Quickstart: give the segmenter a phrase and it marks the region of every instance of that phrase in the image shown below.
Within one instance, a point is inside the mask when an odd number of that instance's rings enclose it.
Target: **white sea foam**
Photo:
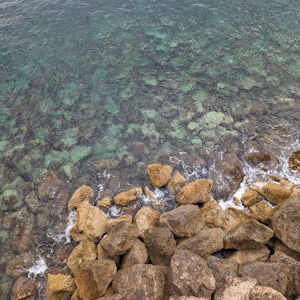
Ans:
[[[66,226],[64,236],[65,240],[65,244],[69,243],[71,242],[70,233],[70,229],[75,225],[76,217],[76,211],[70,211],[69,213],[67,227]]]
[[[44,275],[48,268],[44,258],[40,256],[35,262],[35,264],[28,269],[28,277],[33,278]]]

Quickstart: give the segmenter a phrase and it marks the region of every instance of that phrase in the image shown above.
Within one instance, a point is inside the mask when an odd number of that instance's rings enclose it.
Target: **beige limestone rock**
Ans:
[[[76,209],[79,203],[85,201],[89,202],[90,200],[94,195],[93,189],[90,187],[86,185],[83,185],[74,192],[70,200],[69,205],[70,209],[72,210]]]
[[[118,256],[116,256],[110,257],[101,246],[100,243],[99,243],[97,247],[97,257],[98,261],[100,261],[104,263],[111,264],[113,265],[116,264],[116,260],[118,260]]]
[[[248,220],[255,219],[253,215],[243,210],[241,210],[231,207],[230,207],[225,210],[226,217],[226,221],[225,230],[224,228],[225,233],[229,233],[230,232],[236,228],[241,224]]]
[[[145,206],[138,210],[135,216],[135,222],[138,228],[139,234],[139,236],[142,236],[146,230],[157,226],[159,222],[160,214],[158,211],[149,206]]]
[[[172,167],[168,165],[164,165],[153,163],[155,164],[152,164],[148,165],[147,170],[151,182],[153,186],[158,188],[162,187],[166,185],[170,177],[172,171]]]
[[[279,240],[277,239],[276,238],[273,248],[274,252],[279,251],[287,255],[300,262],[300,253],[289,248]]]
[[[253,250],[239,250],[231,254],[227,259],[229,261],[238,263],[240,265],[247,263],[259,261],[260,262],[264,262],[268,261],[270,250],[265,246],[264,245],[261,249]]]
[[[144,193],[146,197],[152,200],[157,200],[157,198],[155,194],[149,187],[145,186],[144,189]]]
[[[124,257],[122,263],[122,268],[125,268],[130,267],[136,264],[144,264],[146,263],[148,259],[148,255],[147,250],[144,244],[138,238],[130,250]]]
[[[292,154],[289,158],[288,162],[291,169],[300,171],[300,150],[293,152]]]
[[[47,282],[47,299],[50,300],[59,300],[71,295],[72,295],[76,288],[75,283],[73,277],[69,274],[54,274],[48,273]]]
[[[143,192],[141,187],[136,187],[131,189],[120,193],[116,195],[113,199],[116,205],[120,205],[123,206],[127,205],[132,202],[138,200],[141,196]]]
[[[198,179],[189,183],[185,186],[177,193],[176,197],[176,201],[180,204],[189,204],[204,203],[209,201],[210,199],[210,193],[212,189],[213,181],[209,179],[207,179],[201,178],[203,179]]]
[[[125,214],[117,218],[108,219],[107,226],[106,225],[106,230],[107,232],[111,230],[111,228],[118,224],[119,223],[126,221],[127,222],[131,224],[133,220],[133,218],[132,216],[128,214]]]
[[[201,210],[201,214],[203,219],[206,226],[211,228],[216,227],[220,227],[224,229],[226,227],[227,217],[225,213],[217,201],[213,200],[210,200],[203,205],[200,210]]]
[[[254,204],[249,207],[251,213],[253,213],[255,217],[256,218],[261,221],[264,222],[269,221],[272,215],[273,211],[273,207],[270,205],[269,205],[267,201],[263,200]]]
[[[197,205],[187,204],[189,205],[183,205],[176,208],[168,212],[163,213],[160,217],[160,224],[169,228],[176,236],[181,237],[190,237],[195,235],[200,232],[204,228],[204,224],[201,212]]]
[[[270,287],[261,286],[257,285],[251,291],[249,300],[286,300],[288,299],[281,294],[281,293]]]
[[[275,251],[275,252],[271,257],[270,255],[269,261],[275,263],[292,264],[299,264],[300,266],[300,262],[299,262],[291,257],[280,251]]]
[[[168,184],[168,189],[170,192],[170,193],[174,194],[176,193],[183,187],[187,180],[178,170],[176,170],[170,180]]]
[[[97,206],[106,208],[110,208],[112,204],[112,200],[111,197],[107,196],[104,197],[99,200],[98,199]]]
[[[241,200],[244,206],[250,206],[254,204],[255,203],[259,202],[261,197],[259,193],[251,189],[246,189],[243,195],[242,196]]]

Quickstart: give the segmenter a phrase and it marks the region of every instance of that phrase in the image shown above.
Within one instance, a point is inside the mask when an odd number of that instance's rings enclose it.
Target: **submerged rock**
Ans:
[[[151,182],[154,187],[158,188],[162,187],[166,185],[170,177],[172,171],[172,167],[168,165],[154,164],[150,164],[149,166],[148,164],[147,171]]]

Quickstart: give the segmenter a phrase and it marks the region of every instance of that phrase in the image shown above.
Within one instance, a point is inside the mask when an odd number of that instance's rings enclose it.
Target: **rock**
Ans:
[[[71,300],[82,300],[80,298],[78,289],[76,287],[76,289],[71,298]]]
[[[300,171],[300,150],[293,152],[291,156],[290,156],[288,160],[289,166],[291,169]]]
[[[203,257],[205,257],[222,249],[224,245],[223,244],[224,233],[222,229],[218,228],[204,228],[200,233],[190,238],[186,239],[178,244],[177,248],[180,249],[188,250],[194,253]]]
[[[112,200],[111,197],[107,196],[102,198],[97,202],[97,206],[98,206],[106,208],[110,208],[112,204]]]
[[[80,268],[81,264],[87,261],[94,261],[96,258],[96,248],[94,243],[90,241],[86,240],[84,240],[78,244],[74,249],[68,258],[67,263],[66,263],[68,268],[73,272],[73,274]]]
[[[285,298],[281,293],[270,287],[261,286],[257,285],[251,291],[249,300],[286,300],[286,296]]]
[[[47,299],[50,300],[58,300],[63,299],[68,296],[72,295],[76,288],[75,283],[73,277],[69,274],[54,274],[48,273],[47,282]]]
[[[32,212],[35,213],[37,210],[39,205],[39,201],[35,192],[33,191],[32,191],[26,195],[25,200],[26,203]]]
[[[159,223],[160,213],[151,207],[149,206],[145,206],[138,210],[135,216],[135,222],[138,228],[139,234],[139,236],[143,236],[144,232],[148,229],[155,227],[157,227],[158,223]]]
[[[226,278],[229,277],[237,277],[238,265],[238,263],[225,259],[221,259],[214,256],[208,256],[206,259],[208,266],[213,272],[216,282],[216,288],[221,288],[224,284],[226,282]]]
[[[101,247],[111,256],[116,255],[124,255],[127,251],[131,249],[136,240],[138,236],[138,230],[136,225],[125,221],[117,224],[111,228],[108,232],[102,239],[100,242]]]
[[[210,200],[203,205],[200,210],[201,211],[202,219],[203,219],[206,226],[212,228],[216,227],[220,227],[224,229],[226,227],[227,217],[225,213],[217,201],[214,200]]]
[[[267,244],[269,240],[273,237],[274,233],[272,229],[254,220],[250,220],[245,222],[240,225],[235,229],[227,234],[224,239],[224,245],[225,249],[237,249],[241,250],[246,249],[244,250],[255,249],[260,249],[263,244]]]
[[[101,246],[100,243],[99,243],[97,247],[97,257],[98,261],[100,261],[107,264],[113,264],[111,265],[119,264],[119,256],[114,256],[110,257]]]
[[[133,219],[131,215],[127,214],[125,214],[117,218],[112,219],[108,219],[106,230],[106,231],[110,231],[112,227],[113,227],[118,224],[125,221],[131,224],[132,224]]]
[[[243,210],[241,210],[231,207],[230,207],[225,210],[226,218],[227,219],[226,222],[225,233],[228,233],[232,231],[240,225],[246,221],[255,219],[253,215]]]
[[[253,152],[245,154],[245,159],[248,163],[250,165],[253,167],[259,168],[263,170],[271,170],[275,169],[278,164],[278,162],[272,155],[267,152],[259,151],[261,152]]]
[[[73,228],[72,226],[70,233],[72,237],[75,241],[80,241],[84,239],[88,239],[92,241],[97,242],[102,236],[106,232],[107,219],[108,221],[106,214],[97,207],[92,206],[89,202],[85,201],[81,202],[77,205],[77,213],[76,222]]]
[[[80,265],[80,267],[74,275],[75,281],[80,297],[84,300],[92,300],[96,299],[101,296],[104,295],[109,285],[112,281],[117,271],[116,265],[109,262],[95,260],[93,261],[86,261]]]
[[[158,188],[162,187],[166,185],[170,177],[172,171],[172,167],[168,165],[154,164],[150,164],[149,166],[148,164],[147,171],[151,182],[154,187]]]
[[[148,256],[147,250],[144,244],[138,239],[137,239],[133,246],[130,250],[124,257],[122,263],[122,268],[125,268],[130,267],[136,264],[144,264],[147,262]]]
[[[271,256],[270,255],[269,261],[274,263],[291,264],[299,264],[300,266],[300,263],[296,260],[282,252],[278,251],[274,251],[276,252]]]
[[[289,256],[298,261],[300,261],[300,253],[289,248],[280,241],[281,240],[276,239],[273,248],[274,252],[279,251]]]
[[[176,170],[170,180],[168,184],[168,189],[170,192],[170,193],[174,194],[176,193],[183,187],[187,180],[178,170]]]
[[[124,206],[127,205],[132,202],[138,200],[141,196],[143,192],[141,187],[136,187],[134,188],[133,188],[124,192],[122,192],[116,195],[113,199],[116,205],[120,205]]]
[[[119,270],[115,277],[113,281],[113,289],[123,297],[122,300],[163,300],[166,294],[166,270],[164,267],[151,265],[144,265],[138,264],[131,267]]]
[[[260,261],[259,262],[267,262],[270,254],[270,250],[265,246],[264,245],[261,249],[253,250],[239,250],[230,255],[227,259],[229,261],[237,263],[240,265],[252,262]]]
[[[149,187],[145,186],[144,189],[144,193],[146,197],[147,198],[153,200],[157,200],[157,198],[155,194]]]
[[[278,238],[286,245],[291,249],[296,251],[300,253],[300,197],[293,197],[280,205],[276,208],[271,219],[272,223],[272,227],[274,231],[277,238]]]
[[[197,205],[187,204],[189,205],[183,205],[172,210],[168,212],[163,213],[160,217],[160,224],[169,228],[176,236],[181,237],[190,237],[195,235],[201,231],[204,227],[204,223],[202,217],[201,212]]]
[[[5,190],[0,196],[0,211],[12,211],[17,209],[21,207],[22,206],[23,196],[19,191],[10,189],[9,190]]]
[[[251,189],[246,189],[242,196],[241,200],[243,204],[244,205],[249,207],[255,203],[259,202],[261,197],[258,192],[255,191]]]
[[[259,202],[254,204],[249,207],[251,213],[253,213],[255,217],[256,218],[261,221],[264,222],[269,221],[272,215],[273,211],[273,207],[270,205],[269,205],[267,201],[263,200]]]
[[[284,295],[286,295],[288,291],[289,279],[289,267],[283,264],[278,263],[256,262],[252,262],[254,263],[249,263],[242,266],[241,267],[238,272],[238,275],[244,277],[256,279],[259,285],[265,286],[273,288],[278,291]]]
[[[27,253],[26,252],[24,253],[16,256],[7,262],[5,271],[6,275],[12,276],[13,277],[17,277],[19,276],[27,273],[29,268],[34,264],[35,260],[34,256],[31,252]]]
[[[11,300],[18,300],[23,299],[30,300],[34,300],[38,293],[38,282],[34,279],[29,278],[26,276],[20,276],[15,282],[13,286],[12,291]]]
[[[229,278],[223,288],[216,293],[214,297],[214,300],[248,300],[250,296],[251,291],[255,286],[257,282],[255,279],[239,278],[234,277],[236,278]]]
[[[89,202],[90,200],[94,195],[93,189],[90,187],[86,185],[83,185],[74,192],[70,200],[69,204],[69,208],[72,210],[73,210],[77,209],[79,203],[84,202],[84,201]]]
[[[209,299],[214,291],[216,286],[216,282],[212,270],[208,266],[204,258],[193,253],[187,250],[178,249],[175,252],[171,260],[170,269],[170,285],[171,293],[177,295],[192,296],[201,297],[205,297]]]
[[[211,191],[213,183],[213,181],[209,179],[200,179],[193,181],[188,184],[181,189],[177,194],[176,197],[176,201],[180,204],[189,204],[204,203],[209,201],[210,199],[210,195],[209,195]]]
[[[173,296],[169,297],[169,300],[206,300],[209,298],[204,297],[200,297],[188,296]]]
[[[267,182],[269,183],[262,184],[258,187],[256,187],[253,184],[253,188],[256,188],[256,191],[261,194],[264,198],[272,203],[277,204],[281,203],[285,201],[291,196],[292,192],[291,190],[287,189],[276,183],[272,182]]]
[[[176,246],[176,242],[172,233],[167,227],[155,227],[151,228],[144,232],[143,239],[148,251],[149,257],[152,263],[152,264],[165,266],[169,265],[172,256],[175,250]]]

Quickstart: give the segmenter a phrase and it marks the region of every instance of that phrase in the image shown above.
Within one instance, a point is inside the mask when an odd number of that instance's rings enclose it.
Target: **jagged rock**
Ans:
[[[97,247],[97,257],[98,261],[104,262],[105,263],[114,265],[119,263],[119,256],[112,256],[112,257],[107,254],[103,249],[99,243]]]
[[[218,227],[225,229],[224,228],[226,227],[227,217],[225,213],[217,201],[213,200],[210,200],[203,205],[200,210],[201,211],[202,219],[203,219],[206,226],[211,228]]]
[[[274,233],[272,229],[254,220],[248,220],[226,235],[224,239],[224,245],[225,249],[237,249],[241,250],[246,249],[244,250],[255,249],[260,249],[263,244],[265,244],[273,237]]]
[[[209,179],[203,179],[203,178],[191,182],[185,186],[177,193],[176,197],[176,201],[180,204],[189,204],[204,203],[209,201],[210,199],[210,195],[209,195],[211,191],[213,183],[213,181]]]
[[[58,300],[63,299],[68,296],[72,295],[76,288],[75,283],[73,277],[69,274],[54,274],[48,273],[47,282],[47,299],[50,300]]]
[[[94,195],[93,189],[90,187],[86,185],[83,185],[74,192],[70,200],[69,205],[70,209],[72,210],[77,209],[78,204],[84,201],[89,202],[90,200]]]
[[[144,189],[144,193],[146,197],[152,200],[157,200],[157,198],[155,194],[149,187],[145,186]]]
[[[138,200],[141,196],[143,192],[141,187],[136,187],[134,188],[133,188],[124,192],[122,192],[116,195],[113,199],[116,205],[120,205],[124,206],[127,205],[132,202]]]
[[[125,221],[117,224],[111,228],[108,232],[102,239],[100,242],[101,247],[111,256],[116,255],[122,255],[126,253],[132,247],[136,240],[138,236],[138,230],[136,225]]]
[[[88,239],[95,242],[99,240],[105,232],[107,223],[107,218],[106,214],[97,207],[92,206],[89,202],[85,201],[77,204],[77,213],[76,222],[74,226],[70,231],[72,238],[76,241],[80,241],[84,239]]]
[[[186,296],[173,296],[169,297],[169,300],[208,300],[208,298],[206,297],[202,297]]]
[[[137,239],[133,246],[130,250],[124,257],[122,263],[122,268],[125,268],[130,267],[136,264],[144,264],[147,262],[148,256],[147,250],[144,244],[138,239]]]
[[[241,200],[244,206],[250,206],[254,204],[255,203],[259,202],[261,197],[259,193],[251,189],[246,189],[242,196]]]
[[[158,188],[162,187],[166,185],[170,177],[172,171],[172,167],[168,165],[164,165],[158,164],[154,163],[156,164],[152,164],[148,165],[147,170],[151,182],[153,186]]]
[[[71,298],[71,300],[82,300],[80,298],[78,289],[76,287],[76,289],[73,294]]]
[[[119,223],[126,221],[127,222],[131,224],[132,224],[133,219],[131,215],[127,214],[125,214],[117,218],[113,219],[108,219],[107,226],[106,225],[106,230],[107,232],[111,230],[111,228],[118,224]]]
[[[270,154],[268,152],[264,152],[260,151],[261,152],[253,152],[245,154],[245,158],[248,163],[249,164],[254,167],[259,168],[263,170],[270,170],[274,169],[278,165],[278,161]]]
[[[274,252],[278,251],[282,252],[287,255],[298,261],[300,261],[300,253],[289,248],[280,241],[281,240],[276,239],[273,248]]]
[[[202,297],[210,298],[216,287],[216,282],[212,270],[208,266],[204,258],[193,253],[187,250],[182,250],[178,249],[175,252],[171,260],[170,269],[170,289],[172,294],[177,295],[191,296]]]
[[[289,283],[289,268],[287,265],[278,263],[258,262],[252,262],[254,263],[249,263],[242,266],[241,267],[238,272],[238,275],[244,277],[256,279],[259,285],[271,287],[278,291],[284,295],[286,295],[288,291]]]
[[[163,213],[160,217],[160,224],[169,228],[176,236],[181,237],[190,237],[195,235],[201,231],[204,227],[204,223],[202,217],[201,212],[197,205],[187,204],[189,205],[183,205],[172,210],[168,212]]]
[[[292,264],[299,264],[300,266],[300,263],[296,260],[291,257],[280,251],[276,251],[271,257],[270,255],[269,261],[275,263]]]
[[[176,242],[172,233],[167,227],[156,227],[148,229],[143,236],[144,242],[147,248],[150,260],[153,264],[158,265],[166,266],[169,264],[176,247]]]
[[[300,150],[293,152],[292,154],[289,158],[288,162],[291,169],[300,171]]]
[[[111,197],[107,196],[104,197],[99,200],[98,199],[97,206],[106,208],[110,208],[112,204],[112,200]]]
[[[200,233],[190,238],[186,239],[178,244],[177,248],[180,249],[188,250],[194,253],[203,257],[205,257],[209,255],[222,249],[223,247],[224,232],[222,229],[218,228],[204,228]]]
[[[138,210],[135,216],[135,222],[138,228],[139,234],[140,236],[144,236],[143,235],[146,230],[157,226],[159,222],[160,214],[160,213],[151,207],[149,206],[145,206]]]
[[[288,299],[281,294],[281,293],[270,287],[261,286],[257,285],[251,291],[249,300],[285,300]]]
[[[38,283],[36,279],[32,279],[27,276],[20,276],[15,282],[13,286],[12,291],[11,300],[19,300],[23,299],[30,300],[34,300],[35,298],[38,294]]]
[[[166,269],[165,267],[150,265],[143,265],[139,264],[131,267],[119,270],[115,277],[113,281],[113,286],[114,290],[122,296],[122,300],[162,300],[167,293],[166,290]]]
[[[216,282],[216,288],[221,288],[224,284],[226,280],[227,277],[237,277],[238,265],[238,263],[225,259],[221,259],[214,256],[208,256],[206,259],[208,266],[213,272]]]
[[[253,250],[239,250],[229,255],[229,256],[227,260],[238,263],[240,265],[252,262],[260,261],[258,262],[264,262],[268,261],[270,250],[265,246],[264,245],[261,249]]]
[[[176,170],[170,180],[168,184],[168,189],[170,192],[170,193],[174,194],[176,193],[183,187],[187,180],[178,170]]]
[[[232,231],[240,225],[246,221],[255,219],[254,216],[247,212],[243,210],[240,210],[232,207],[228,207],[225,212],[226,216],[226,225],[224,230],[226,234]]]
[[[273,211],[273,207],[270,205],[269,205],[267,201],[263,200],[259,202],[254,204],[249,207],[251,213],[253,213],[255,217],[256,218],[261,221],[264,222],[265,222],[269,221],[272,215]]]

